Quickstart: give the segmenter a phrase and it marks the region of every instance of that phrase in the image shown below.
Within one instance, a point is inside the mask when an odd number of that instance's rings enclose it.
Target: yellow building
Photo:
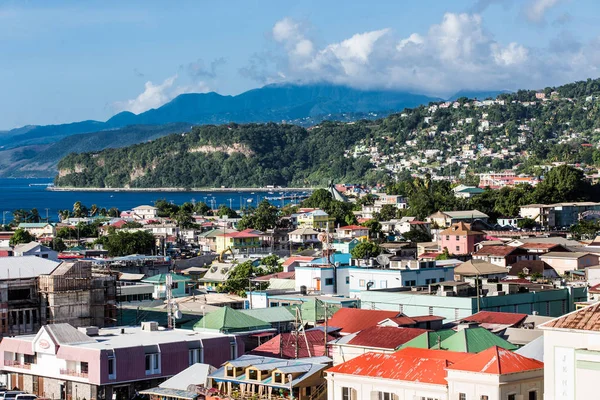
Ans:
[[[262,243],[261,232],[256,230],[248,229],[240,232],[231,232],[216,236],[216,251],[220,253],[228,249],[232,250],[235,252],[240,250],[247,251],[253,251],[261,248]]]
[[[300,214],[297,216],[298,227],[309,227],[315,229],[325,230],[329,228],[330,230],[334,230],[334,219],[329,217],[327,213],[322,210],[316,210]]]

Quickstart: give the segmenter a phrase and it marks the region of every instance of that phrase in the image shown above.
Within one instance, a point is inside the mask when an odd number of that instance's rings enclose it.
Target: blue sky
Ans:
[[[592,0],[467,0],[287,1],[277,0],[201,1],[54,1],[0,0],[0,130],[31,124],[61,123],[89,119],[103,120],[120,111],[129,110],[137,113],[164,104],[180,93],[214,91],[224,94],[236,94],[268,83],[326,81],[366,88],[391,88],[442,96],[461,90],[537,88],[600,75],[600,2]]]

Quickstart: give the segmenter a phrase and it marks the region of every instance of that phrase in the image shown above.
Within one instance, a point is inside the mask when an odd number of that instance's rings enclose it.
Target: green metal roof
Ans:
[[[167,274],[159,274],[146,278],[142,279],[141,282],[155,284],[164,284],[166,281]],[[172,281],[175,282],[187,282],[192,280],[192,279],[186,276],[181,275],[177,274],[172,274]]]
[[[209,329],[210,330],[216,330],[222,333],[244,332],[258,330],[270,329],[271,327],[270,323],[226,306],[208,314],[204,317],[204,321],[200,320],[194,326],[195,330]]]
[[[428,349],[439,349],[439,343],[450,337],[456,333],[453,329],[447,329],[434,332],[427,332],[420,335],[407,342],[398,348],[400,349],[408,347]]]
[[[44,222],[45,223],[19,223],[18,228],[43,228],[49,225],[53,226],[53,224]]]
[[[295,312],[288,307],[270,307],[268,308],[252,309],[242,310],[239,311],[244,314],[269,323],[285,322],[294,321],[295,319]]]
[[[478,327],[466,328],[457,332],[453,335],[441,342],[442,349],[453,351],[474,353],[478,353],[494,346],[498,346],[511,351],[518,349],[518,346],[512,344],[503,339],[484,328]]]

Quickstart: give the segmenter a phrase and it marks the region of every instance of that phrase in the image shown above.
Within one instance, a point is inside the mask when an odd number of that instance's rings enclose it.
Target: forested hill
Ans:
[[[355,123],[327,122],[309,129],[283,124],[263,124],[208,126],[198,127],[184,135],[171,135],[151,142],[120,149],[110,149],[97,153],[70,154],[59,163],[57,186],[99,187],[211,187],[218,186],[309,185],[324,184],[330,179],[348,182],[382,182],[403,171],[450,176],[516,167],[519,171],[532,172],[541,164],[554,161],[565,161],[600,166],[600,153],[597,148],[600,137],[600,80],[588,80],[538,92],[528,91],[500,94],[495,100],[475,101],[462,97],[453,102],[440,102],[407,110],[376,121],[359,121]]]

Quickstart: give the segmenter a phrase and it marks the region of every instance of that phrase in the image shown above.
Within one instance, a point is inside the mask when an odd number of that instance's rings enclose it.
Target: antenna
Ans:
[[[174,320],[172,298],[172,274],[169,272],[166,276],[166,294],[167,298],[168,324],[168,328],[171,329],[174,327]]]

